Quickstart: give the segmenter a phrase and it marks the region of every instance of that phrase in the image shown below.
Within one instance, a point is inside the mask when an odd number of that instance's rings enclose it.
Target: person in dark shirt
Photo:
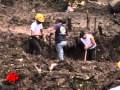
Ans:
[[[64,51],[63,47],[67,45],[66,34],[66,30],[64,24],[63,26],[63,21],[59,19],[58,20],[57,18],[56,23],[54,27],[55,31],[55,40],[56,48],[59,60],[64,60]]]
[[[50,32],[50,33],[55,35],[55,43],[57,54],[58,57],[60,61],[63,61],[64,59],[64,49],[63,49],[65,45],[66,47],[67,43],[66,37],[67,33],[63,20],[59,18],[60,19],[57,19],[54,26],[48,28],[48,29]]]

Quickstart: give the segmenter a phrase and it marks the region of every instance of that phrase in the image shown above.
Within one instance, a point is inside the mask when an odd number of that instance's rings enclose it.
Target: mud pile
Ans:
[[[40,7],[35,5],[39,5],[35,2],[31,2],[36,6],[30,6],[29,7],[28,2],[23,1],[21,6],[21,1],[18,0],[12,7],[9,3],[9,5],[0,5],[0,21],[1,19],[0,26],[1,24],[0,30],[2,31],[3,27],[8,32],[0,32],[0,67],[1,65],[0,72],[0,90],[80,90],[106,90],[112,87],[116,86],[120,84],[120,71],[116,65],[116,62],[120,60],[120,36],[119,25],[115,21],[119,19],[116,18],[114,19],[108,12],[106,7],[100,5],[88,3],[88,5],[81,8],[77,11],[73,13],[58,12],[54,12],[54,10],[51,11],[55,13],[52,13],[47,7],[46,11],[42,6]],[[72,35],[70,36],[69,41],[73,41],[72,42],[69,47],[68,46],[65,50],[65,61],[60,63],[56,58],[56,53],[54,45],[53,44],[52,48],[47,45],[44,46],[45,48],[42,53],[44,54],[37,55],[33,55],[27,52],[26,52],[25,48],[29,44],[25,41],[28,41],[29,38],[30,37],[24,34],[17,34],[9,32],[11,27],[18,27],[16,31],[17,31],[19,27],[18,26],[30,25],[30,24],[33,19],[34,14],[38,11],[44,12],[46,16],[52,16],[56,18],[62,16],[66,17],[70,17],[72,20],[72,32],[68,32]],[[76,41],[76,37],[71,37],[75,34],[79,34],[80,30],[83,29],[82,26],[86,26],[86,10],[89,10],[90,14],[90,20],[91,18],[90,27],[91,31],[93,31],[94,25],[93,27],[94,17],[98,18],[97,19],[97,24],[102,21],[103,27],[103,36],[99,37],[99,33],[97,27],[96,28],[97,33],[95,37],[98,45],[97,48],[97,56],[96,61],[93,61],[86,63],[83,62],[83,56],[79,50],[79,46],[78,46]],[[21,79],[14,85],[6,84],[5,81],[6,76],[9,71],[15,71],[19,74],[20,74]],[[53,63],[57,63],[57,66],[50,72],[49,68]],[[4,0],[6,1],[13,1],[11,0]],[[47,20],[50,22],[47,22],[51,24],[51,21]],[[16,10],[15,7],[19,7]],[[4,4],[3,0],[1,0]],[[31,0],[34,1],[36,0]],[[16,30],[11,30],[14,31]]]
[[[45,58],[45,56],[39,55],[32,55],[28,53],[25,52],[23,48],[24,41],[28,39],[28,36],[27,36],[23,34],[15,34],[11,33],[1,32],[0,35],[0,63],[1,67],[0,84],[0,89],[3,90],[75,90],[79,89],[84,90],[105,90],[111,87],[117,86],[120,82],[120,75],[119,77],[120,72],[115,63],[114,62],[106,61],[100,61],[102,62],[94,61],[86,63],[83,63],[83,60],[78,59],[74,59],[67,57],[66,58],[65,62],[58,63],[56,59]],[[15,85],[11,85],[4,83],[6,75],[6,74],[11,71],[15,71],[19,73],[21,78]],[[52,63],[57,63],[57,65],[50,73],[49,68]],[[41,69],[41,72],[37,72],[39,71],[35,68],[35,65],[37,65],[37,67]]]

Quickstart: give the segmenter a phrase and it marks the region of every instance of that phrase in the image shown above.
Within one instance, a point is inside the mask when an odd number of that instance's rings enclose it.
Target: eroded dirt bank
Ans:
[[[38,55],[32,55],[28,53],[25,52],[23,48],[23,42],[29,37],[23,34],[15,34],[11,33],[1,32],[0,35],[0,57],[1,73],[0,77],[1,79],[0,83],[1,87],[0,86],[1,90],[49,90],[79,90],[77,89],[86,90],[106,90],[111,87],[113,87],[119,85],[120,81],[120,75],[119,77],[120,72],[115,62],[107,60],[101,61],[94,61],[87,63],[83,63],[83,61],[78,59],[74,59],[66,57],[66,58],[65,62],[59,63],[58,64],[51,73],[49,70],[49,68],[51,64],[56,62],[58,60],[54,59],[46,58],[44,56]],[[6,74],[10,71],[16,71],[20,74],[21,78],[20,81],[18,81],[16,85],[6,85],[4,82],[4,81]],[[39,68],[41,67],[41,73],[38,73],[38,72],[34,65],[35,65],[36,63]]]
[[[44,6],[44,4],[40,4],[40,5],[35,2],[30,4],[30,2],[26,2],[23,0],[22,2],[18,0],[19,1],[15,1],[14,5],[5,5],[1,4],[0,7],[0,31],[1,29],[0,36],[0,66],[1,64],[0,73],[0,90],[106,90],[110,88],[115,86],[120,85],[120,71],[116,65],[117,61],[119,61],[120,59],[120,27],[118,21],[119,23],[119,14],[118,12],[118,17],[114,17],[110,14],[109,13],[106,6],[99,5],[94,3],[89,3],[85,6],[79,9],[75,12],[70,13],[62,12],[56,12],[56,10],[52,10],[52,9]],[[83,63],[83,56],[81,56],[79,49],[77,45],[73,44],[73,46],[66,49],[66,58],[65,62],[60,63],[56,66],[52,72],[49,71],[49,68],[52,63],[56,63],[58,60],[55,58],[56,56],[55,48],[49,49],[50,48],[46,45],[44,50],[42,55],[32,55],[29,53],[25,52],[25,46],[27,46],[26,40],[28,40],[30,34],[29,27],[31,23],[34,19],[34,14],[39,11],[45,14],[46,16],[46,21],[49,25],[53,25],[55,19],[58,17],[64,16],[63,18],[71,17],[72,21],[72,30],[73,31],[69,32],[71,36],[70,40],[74,41],[71,44],[75,42],[73,39],[74,39],[74,35],[78,35],[80,31],[81,30],[85,30],[86,24],[86,10],[89,10],[90,24],[90,31],[94,33],[94,18],[97,17],[96,28],[97,33],[95,37],[98,45],[97,50],[97,56],[96,61],[92,61],[88,63]],[[17,71],[20,75],[21,79],[17,83],[16,85],[8,85],[4,82],[5,80],[6,74],[10,71]],[[103,32],[104,35],[101,37],[99,37],[99,33],[97,27],[99,22],[103,23],[102,24]],[[38,73],[37,69],[35,67],[36,63],[38,68],[41,68],[41,73]],[[29,6],[32,5],[34,6]]]

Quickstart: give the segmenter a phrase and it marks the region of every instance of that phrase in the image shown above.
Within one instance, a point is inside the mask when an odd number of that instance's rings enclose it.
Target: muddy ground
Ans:
[[[0,31],[1,29],[0,36],[0,66],[1,64],[0,73],[0,90],[107,90],[112,87],[120,85],[120,71],[116,64],[120,59],[120,30],[119,19],[120,13],[117,14],[118,17],[114,17],[107,11],[107,6],[99,5],[95,3],[89,3],[85,6],[80,8],[74,12],[70,13],[60,12],[50,8],[46,8],[43,4],[34,8],[34,4],[30,7],[28,2],[22,1],[24,2],[17,1],[13,7],[10,5],[5,5],[1,4],[0,9]],[[26,48],[28,48],[26,41],[28,41],[30,32],[28,31],[30,25],[33,20],[34,14],[39,10],[44,13],[47,17],[46,22],[50,25],[54,24],[54,20],[58,17],[64,16],[64,18],[68,17],[72,18],[72,30],[69,34],[69,41],[71,42],[69,46],[65,48],[65,61],[59,64],[56,57],[56,53],[55,48],[53,43],[52,49],[49,45],[44,46],[45,49],[43,50],[42,54],[38,55],[34,55],[26,52]],[[86,24],[86,10],[89,10],[90,24],[90,32],[94,32],[94,18],[96,17],[97,19],[95,32],[97,32],[95,36],[97,43],[97,56],[96,60],[85,63],[83,61],[83,56],[81,53],[80,49],[75,40],[78,40],[73,35],[79,34],[80,30],[85,30]],[[14,85],[7,84],[5,81],[5,78],[8,72],[15,71],[20,75],[21,79]],[[99,36],[98,28],[97,27],[99,22],[101,22],[103,30],[103,36]],[[50,72],[49,68],[53,63],[57,63],[57,66]],[[17,9],[14,8],[17,7]]]
[[[1,66],[0,85],[1,90],[80,90],[107,90],[108,88],[116,86],[120,84],[120,75],[119,77],[120,72],[117,66],[116,67],[116,62],[111,61],[107,60],[101,61],[93,61],[86,63],[83,62],[83,60],[70,58],[71,57],[66,57],[66,58],[65,62],[59,63],[56,62],[59,61],[58,60],[54,58],[54,59],[42,56],[43,55],[32,55],[28,53],[25,52],[23,47],[24,45],[24,43],[23,42],[29,38],[26,35],[22,34],[16,34],[4,32],[1,32],[0,35],[0,62]],[[19,73],[21,78],[15,85],[6,84],[5,81],[6,74],[11,71],[15,71]],[[49,68],[52,63],[56,63],[59,64],[53,69],[54,70],[50,72]],[[39,73],[35,67],[35,65],[38,65],[36,66],[42,70]]]

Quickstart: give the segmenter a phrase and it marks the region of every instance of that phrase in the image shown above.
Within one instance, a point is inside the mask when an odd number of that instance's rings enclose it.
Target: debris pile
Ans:
[[[24,52],[24,50],[22,46],[24,40],[28,39],[28,37],[22,34],[15,34],[3,32],[1,32],[0,35],[0,66],[1,64],[0,86],[1,90],[4,89],[6,90],[19,88],[19,90],[26,89],[32,89],[37,90],[41,89],[44,90],[48,89],[63,90],[70,90],[74,89],[89,90],[103,90],[107,89],[111,87],[117,86],[120,82],[120,75],[119,77],[120,72],[116,64],[112,62],[108,61],[101,62],[95,61],[84,63],[83,60],[77,59],[78,60],[74,59],[74,60],[67,57],[66,56],[66,60],[63,62],[59,62],[56,60],[48,58],[43,57],[45,56],[37,55],[32,55],[28,53]],[[4,83],[7,73],[11,71],[14,71],[18,73],[20,75],[20,79],[15,85],[11,85]]]

